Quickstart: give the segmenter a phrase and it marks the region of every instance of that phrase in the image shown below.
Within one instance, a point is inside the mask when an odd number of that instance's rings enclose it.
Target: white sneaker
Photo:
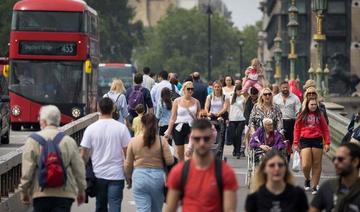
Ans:
[[[315,195],[316,194],[318,190],[318,186],[314,187],[312,190],[312,194]]]

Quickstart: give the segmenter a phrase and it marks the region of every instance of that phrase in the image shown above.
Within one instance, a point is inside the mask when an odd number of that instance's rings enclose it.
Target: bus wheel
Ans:
[[[1,136],[1,144],[9,144],[9,138],[10,140],[9,136],[9,132],[8,131],[5,135]]]
[[[16,131],[20,131],[21,129],[21,124],[11,124],[11,130]]]

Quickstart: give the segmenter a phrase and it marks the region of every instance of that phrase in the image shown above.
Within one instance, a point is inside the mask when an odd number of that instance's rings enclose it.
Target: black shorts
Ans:
[[[300,147],[301,149],[308,148],[316,148],[323,149],[323,138],[321,137],[317,137],[319,138],[300,138]]]
[[[189,136],[191,131],[189,124],[185,123],[183,123],[183,125],[180,131],[180,132],[176,130],[176,127],[180,124],[175,124],[174,126],[172,136],[173,134],[173,139],[175,143],[175,145],[181,145],[188,144],[189,140]]]

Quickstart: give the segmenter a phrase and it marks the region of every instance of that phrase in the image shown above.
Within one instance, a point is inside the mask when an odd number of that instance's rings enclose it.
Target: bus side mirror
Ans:
[[[86,74],[91,74],[92,72],[92,65],[90,60],[89,59],[85,61],[84,66],[84,70]]]
[[[8,78],[9,76],[9,65],[5,65],[3,68],[2,73],[5,78]]]

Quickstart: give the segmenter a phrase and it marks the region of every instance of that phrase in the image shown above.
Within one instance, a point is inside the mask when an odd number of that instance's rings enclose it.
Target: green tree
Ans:
[[[11,25],[12,9],[17,0],[2,0],[0,4],[0,56],[5,56],[8,52],[8,47],[10,32]]]
[[[100,21],[100,40],[101,58],[103,62],[130,62],[133,49],[133,47],[139,43],[142,39],[143,35],[143,26],[141,22],[131,23],[131,21],[134,16],[134,9],[128,6],[128,0],[100,0],[87,0],[87,3],[97,11],[99,15]]]
[[[145,41],[144,45],[138,46],[133,55],[136,62],[139,67],[150,66],[153,70],[158,71],[162,69],[177,73],[184,77],[194,71],[201,71],[203,76],[207,76],[208,58],[208,31],[207,14],[196,9],[191,10],[187,10],[175,8],[170,8],[167,14],[154,28],[145,30]],[[239,72],[239,49],[238,42],[241,35],[247,40],[244,47],[245,57],[244,61],[256,56],[257,46],[256,38],[257,30],[256,26],[246,26],[243,33],[237,30],[228,19],[215,13],[212,18],[212,78],[215,79],[225,74],[234,74]]]

